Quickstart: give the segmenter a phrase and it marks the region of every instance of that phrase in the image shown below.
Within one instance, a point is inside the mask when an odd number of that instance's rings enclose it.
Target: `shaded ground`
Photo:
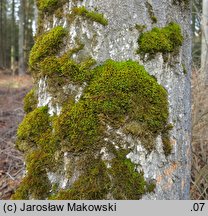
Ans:
[[[32,81],[29,76],[17,77],[18,76],[13,77],[8,75],[4,75],[0,70],[0,199],[9,199],[12,194],[17,187],[19,183],[24,172],[24,166],[22,154],[15,149],[15,141],[17,126],[22,120],[24,116],[23,105],[23,99],[26,94],[32,86]]]

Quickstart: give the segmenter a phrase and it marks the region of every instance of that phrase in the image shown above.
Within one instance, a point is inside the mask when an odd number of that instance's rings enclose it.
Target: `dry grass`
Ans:
[[[9,199],[11,195],[17,187],[21,179],[24,172],[24,164],[22,154],[16,150],[15,145],[16,132],[18,124],[21,122],[24,116],[23,105],[23,99],[26,93],[28,92],[32,85],[32,79],[28,76],[19,77],[17,76],[12,77],[12,76],[5,75],[0,72],[0,199]]]
[[[208,200],[208,96],[207,98],[208,87],[205,83],[200,77],[200,70],[193,70],[192,83],[192,149],[193,153],[192,164],[192,174],[191,195],[191,199],[201,200],[199,199]]]

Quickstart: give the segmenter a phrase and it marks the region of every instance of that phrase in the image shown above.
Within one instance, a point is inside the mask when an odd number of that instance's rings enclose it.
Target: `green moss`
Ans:
[[[135,121],[128,122],[130,123],[125,124],[124,131],[126,134],[130,134],[140,139],[143,146],[150,152],[151,152],[153,148],[154,150],[156,135],[157,137],[158,133],[155,133],[147,129],[148,128],[144,125],[146,124],[139,123]]]
[[[25,176],[16,192],[12,197],[12,199],[20,200],[23,199],[30,199],[31,196],[34,199],[46,199],[50,193],[51,185],[47,175],[46,166],[47,168],[48,155],[43,152],[43,151],[39,150],[35,150],[27,155],[26,161],[27,167],[26,166],[27,171],[27,175]]]
[[[156,16],[152,16],[151,18],[153,23],[157,23],[157,17]]]
[[[169,134],[172,129],[173,129],[173,125],[172,124],[169,124],[163,129],[162,133],[163,149],[166,156],[170,155],[172,150],[172,145],[170,139],[170,134]]]
[[[109,192],[110,186],[111,188],[110,181],[110,177],[109,177],[105,163],[99,159],[93,159],[93,155],[92,157],[87,159],[91,160],[87,162],[91,164],[91,166],[85,165],[87,168],[85,171],[72,186],[69,190],[62,190],[52,199],[65,200],[89,200],[106,199],[106,197]]]
[[[95,22],[97,22],[105,26],[108,25],[108,20],[105,18],[104,18],[103,14],[98,13],[93,11],[89,11],[83,6],[81,7],[77,7],[73,8],[73,13],[80,16],[86,17],[86,18],[91,20]]]
[[[66,35],[67,33],[65,29],[63,27],[59,26],[58,26],[40,36],[36,39],[36,42],[32,49],[30,53],[29,61],[29,65],[31,69],[37,69],[37,65],[40,61],[46,57],[56,54],[60,48],[60,47],[63,43],[63,39]]]
[[[37,98],[36,92],[34,88],[32,89],[31,89],[29,93],[25,96],[24,101],[24,110],[27,114],[28,113],[34,110],[37,106],[38,101]]]
[[[84,48],[84,44],[79,44],[78,46],[70,50],[64,54],[60,57],[57,57],[53,55],[51,56],[45,57],[41,62],[37,63],[41,77],[47,75],[48,79],[48,83],[51,83],[52,86],[59,85],[59,88],[68,82],[73,82],[76,84],[83,84],[83,82],[88,82],[92,77],[92,72],[90,69],[96,62],[94,59],[90,58],[90,57],[80,63],[75,62],[72,58],[71,58],[73,54],[77,53]]]
[[[126,159],[126,153],[125,153],[121,151],[116,153],[116,157],[112,160],[111,164],[111,168],[109,169],[109,173],[112,178],[114,179],[112,185],[112,189],[111,193],[112,193],[114,199],[121,200],[125,199],[130,200],[135,200],[140,199],[143,194],[145,194],[145,189],[146,183],[143,176],[143,173],[138,173],[138,171],[136,171],[136,166],[128,159]]]
[[[39,140],[41,135],[45,136],[44,135],[44,132],[51,128],[50,123],[50,121],[47,107],[40,107],[42,108],[37,108],[33,111],[27,114],[20,125],[19,126],[17,132],[17,146],[20,150],[25,151],[30,150],[30,148],[37,146],[38,140]]]
[[[66,55],[70,58],[73,54],[77,54],[79,51],[83,50],[83,49],[85,45],[83,44],[77,39],[77,43],[78,45],[72,49],[67,52]]]
[[[162,86],[159,85],[154,78],[147,73],[142,66],[133,61],[121,62],[116,62],[109,60],[102,65],[95,68],[91,74],[88,86],[79,102],[74,105],[70,105],[67,111],[66,108],[59,118],[60,120],[57,137],[59,135],[61,140],[66,139],[70,146],[66,149],[76,151],[82,151],[91,146],[99,140],[102,133],[102,126],[100,125],[98,116],[103,115],[104,117],[108,117],[108,121],[114,126],[126,124],[125,130],[126,132],[138,137],[142,140],[146,148],[151,151],[154,147],[154,138],[162,132],[167,122],[168,114],[168,110],[167,93]],[[128,122],[124,122],[128,116]],[[61,129],[66,127],[66,130]]]
[[[37,4],[38,10],[42,12],[46,12],[53,13],[56,9],[60,8],[63,4],[67,2],[67,0],[36,0]]]
[[[72,82],[76,84],[81,84],[90,80],[92,76],[92,72],[88,69],[95,63],[92,59],[90,59],[86,61],[81,64],[78,64],[67,56],[63,56],[60,58],[55,57],[55,56],[45,58],[39,65],[40,65],[40,72],[42,76],[47,75],[48,77],[48,83],[53,86],[58,84],[60,89],[60,85],[62,86],[65,84],[67,84],[67,80]]]
[[[46,57],[44,60],[39,63],[40,72],[41,76],[43,76],[47,75],[48,79],[47,81],[49,86],[48,86],[50,89],[50,85],[53,88],[58,85],[59,90],[61,86],[66,85],[68,81],[69,82],[73,82],[75,84],[81,85],[85,82],[89,82],[92,79],[93,75],[93,71],[89,69],[96,63],[94,59],[90,58],[87,59],[79,64],[70,58],[71,53],[66,53],[66,54],[59,58],[55,56]]]
[[[151,76],[145,71],[144,67],[133,61],[117,62],[110,60],[106,61],[103,65],[90,69],[93,61],[90,59],[84,63],[76,64],[70,59],[69,53],[60,57],[51,56],[43,58],[39,66],[42,71],[46,71],[49,78],[55,76],[68,77],[75,82],[87,81],[88,84],[84,91],[82,96],[76,104],[71,97],[64,105],[61,114],[51,119],[48,113],[48,108],[44,107],[38,108],[28,113],[18,128],[17,139],[17,146],[28,155],[26,160],[27,168],[27,174],[13,198],[29,199],[31,196],[40,199],[50,198],[53,199],[107,199],[109,194],[115,199],[139,199],[143,194],[154,190],[154,186],[144,181],[143,173],[137,173],[137,166],[125,157],[131,150],[126,147],[122,147],[117,139],[115,140],[120,149],[115,149],[114,144],[103,141],[106,136],[106,122],[111,125],[114,129],[118,127],[123,128],[125,124],[124,132],[138,137],[149,151],[154,149],[154,141],[155,137],[162,133],[165,154],[169,154],[169,137],[167,121],[168,119],[168,108],[167,93],[163,87],[156,82],[155,78]],[[55,170],[58,162],[55,157],[57,150],[60,152],[67,152],[72,155],[79,156],[79,161],[75,160],[74,164],[68,164],[68,167],[77,167],[76,169],[80,175],[68,190],[58,190],[51,192],[51,185],[47,177],[47,171]],[[102,161],[102,155],[99,150],[103,147],[106,148],[113,157],[107,162],[111,166],[107,167],[106,161]],[[73,169],[67,172],[73,172]]]
[[[50,56],[45,58],[39,63],[39,65],[40,71],[42,76],[48,75],[49,77],[53,74],[55,73],[59,73],[60,75],[60,67],[61,67],[60,63],[59,58],[58,58],[55,56]]]
[[[89,70],[96,64],[96,60],[91,57],[88,58],[84,61],[80,63],[80,67],[81,69],[87,71],[85,70]],[[90,78],[92,76],[91,74]]]
[[[135,27],[141,34],[146,28],[146,26],[144,25],[136,24]]]
[[[48,111],[48,107],[41,107],[35,109],[29,113],[25,116],[22,122],[19,126],[17,132],[17,139],[16,144],[18,148],[22,151],[27,153],[32,151],[35,149],[40,149],[47,154],[50,155],[54,154],[54,153],[58,147],[57,146],[56,139],[52,132],[53,124],[53,118],[49,116]]]
[[[69,151],[77,152],[92,148],[92,145],[98,141],[99,132],[99,128],[97,116],[95,114],[93,109],[86,103],[82,101],[72,106],[73,107],[69,111],[67,120],[64,123],[64,128],[67,128],[67,132],[62,130],[62,125],[60,125],[60,132],[58,135],[66,138],[67,144],[66,148]],[[59,117],[62,118],[62,116]]]
[[[86,93],[83,97],[91,101],[92,105],[94,100],[96,102],[95,106],[98,112],[102,113],[109,116],[115,120],[122,120],[126,114],[129,118],[129,120],[134,120],[141,124],[145,124],[147,128],[155,132],[160,130],[167,121],[168,114],[167,93],[162,86],[161,86],[145,71],[144,67],[133,61],[117,62],[110,60],[103,65],[94,69],[95,76],[86,91]]]
[[[34,110],[26,115],[23,121],[19,126],[17,134],[17,145],[19,149],[25,153],[26,161],[26,168],[27,172],[20,185],[15,193],[11,199],[31,199],[31,197],[34,199],[45,199],[49,196],[51,189],[51,184],[48,178],[47,172],[51,172],[55,171],[60,164],[55,155],[56,151],[61,146],[57,143],[57,139],[52,131],[53,122],[51,117],[49,116],[47,107],[41,107]]]
[[[146,189],[148,193],[154,192],[155,188],[156,188],[156,184],[153,182],[152,182],[147,185],[147,189]]]
[[[183,4],[186,5],[184,6],[189,5],[190,1],[188,0],[173,0],[173,4],[179,5]]]
[[[75,182],[69,190],[62,190],[52,197],[52,199],[74,200],[85,199],[89,200],[104,199],[108,199],[107,196],[111,195],[112,199],[137,199],[141,198],[142,194],[155,190],[152,184],[147,184],[144,179],[143,174],[136,171],[136,166],[128,159],[126,159],[126,155],[128,151],[124,150],[120,151],[115,150],[115,149],[112,145],[111,147],[115,156],[110,163],[110,168],[107,168],[105,163],[99,158],[95,159],[93,155],[88,156],[83,162],[83,166],[87,168],[82,175]]]
[[[141,35],[138,40],[139,47],[138,52],[138,53],[145,54],[145,53],[154,54],[158,52],[166,53],[175,51],[178,47],[182,45],[183,39],[183,37],[181,33],[181,29],[179,25],[175,23],[170,23],[170,24],[163,28],[154,28],[150,31],[141,34]]]
[[[185,64],[182,64],[183,72],[186,76],[187,73],[187,70]]]

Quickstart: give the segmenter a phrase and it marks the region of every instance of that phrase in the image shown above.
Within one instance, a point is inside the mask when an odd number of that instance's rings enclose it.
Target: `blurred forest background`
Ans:
[[[24,162],[21,154],[15,148],[15,136],[17,127],[24,115],[23,104],[23,99],[25,95],[32,87],[32,80],[28,72],[28,66],[27,64],[30,50],[34,43],[37,15],[37,10],[33,0],[0,0],[0,199],[9,199],[11,195],[17,187],[24,173]],[[193,55],[192,74],[192,148],[193,152],[192,167],[191,199],[208,199],[208,99],[207,95],[208,89],[208,0],[192,0],[192,20],[191,22],[193,34],[192,57]]]
[[[22,120],[24,116],[23,103],[23,99],[26,94],[32,87],[32,80],[27,71],[27,63],[30,50],[34,43],[35,25],[35,10],[34,0],[0,0],[0,199],[9,199],[11,195],[17,187],[24,173],[24,163],[22,155],[15,147],[15,142],[16,132],[18,125]]]
[[[3,69],[10,70],[14,76],[15,73],[21,75],[25,74],[27,67],[27,62],[30,50],[33,44],[33,38],[35,30],[35,11],[34,0],[1,0],[0,3],[0,51],[1,49],[0,56],[0,68]]]

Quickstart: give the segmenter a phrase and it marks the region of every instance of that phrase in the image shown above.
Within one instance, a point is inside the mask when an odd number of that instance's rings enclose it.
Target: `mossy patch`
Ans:
[[[46,170],[48,158],[48,155],[43,152],[44,151],[39,150],[35,150],[27,155],[26,161],[27,167],[26,165],[27,171],[27,175],[25,176],[16,192],[12,197],[12,199],[16,200],[23,199],[30,199],[31,197],[34,199],[46,199],[48,196],[50,192],[51,185],[47,175],[47,170]]]
[[[189,5],[190,1],[188,0],[173,0],[173,4],[180,5],[180,6],[183,5],[185,6]]]
[[[33,70],[37,69],[37,65],[43,58],[56,54],[60,48],[60,47],[63,43],[63,39],[67,34],[66,30],[63,27],[59,26],[43,34],[36,39],[36,42],[32,49],[30,53],[29,62],[30,69]]]
[[[146,184],[147,184],[144,179],[143,174],[138,172],[136,169],[136,165],[132,163],[129,159],[126,158],[126,151],[117,151],[114,159],[112,159],[111,163],[111,167],[109,170],[110,175],[111,175],[114,180],[112,185],[112,189],[111,194],[112,194],[114,199],[121,200],[135,200],[140,199],[142,195],[146,193]]]
[[[70,81],[71,82],[75,85],[84,85],[82,84],[90,81],[93,75],[93,71],[89,69],[95,64],[95,61],[91,58],[89,58],[79,64],[70,58],[70,54],[67,53],[60,57],[53,56],[47,57],[42,61],[39,64],[39,73],[40,77],[47,76],[47,82],[48,88],[47,90],[53,94],[53,93],[59,89],[61,92],[61,86],[67,85]]]
[[[66,121],[62,121],[60,122],[59,129],[59,133],[55,135],[58,137],[65,138],[64,146],[67,151],[78,152],[89,149],[91,149],[93,145],[97,142],[98,142],[99,134],[99,124],[98,119],[96,115],[95,110],[91,107],[85,102],[83,101],[79,101],[81,102],[77,103],[68,110],[68,117]],[[68,129],[65,131],[62,130],[62,127]],[[65,115],[65,114],[62,116],[61,114],[60,119]],[[61,122],[64,124],[62,126]]]
[[[103,15],[103,14],[98,13],[94,11],[89,11],[83,6],[81,7],[77,7],[73,8],[73,14],[81,16],[91,20],[98,23],[102,24],[104,26],[108,25],[108,21]]]
[[[92,155],[89,159],[88,164],[85,164],[85,170],[84,172],[72,186],[69,190],[61,190],[55,195],[51,197],[52,199],[67,200],[89,200],[106,199],[107,194],[109,193],[109,189],[111,186],[110,178],[107,171],[107,168],[104,162],[100,159],[95,159]]]
[[[69,109],[67,119],[61,127],[69,129],[65,132],[61,130],[61,137],[68,137],[70,145],[69,148],[73,146],[82,151],[81,144],[83,148],[88,142],[88,146],[95,142],[102,129],[99,129],[98,115],[108,116],[112,125],[116,128],[116,125],[121,125],[128,122],[134,122],[144,132],[138,133],[140,138],[148,131],[153,137],[159,134],[163,129],[167,122],[168,114],[168,110],[167,93],[162,86],[157,83],[154,78],[147,73],[144,68],[137,63],[132,61],[120,62],[115,62],[109,59],[104,65],[96,67],[91,73],[92,77],[80,101]],[[62,113],[59,117],[62,118]],[[128,121],[124,122],[126,118]]]
[[[162,133],[162,137],[163,147],[164,152],[166,156],[170,155],[172,150],[172,145],[170,139],[170,134],[169,134],[172,129],[173,129],[173,125],[171,124],[167,124]]]
[[[141,34],[146,28],[146,26],[145,25],[137,24],[136,23],[135,27]]]
[[[29,93],[25,96],[24,101],[24,110],[27,114],[28,113],[34,110],[37,106],[38,102],[37,98],[37,94],[35,88],[31,89]]]
[[[45,13],[52,13],[59,8],[68,1],[66,0],[36,0],[37,4],[38,10]]]
[[[46,155],[47,161],[44,156],[44,167],[47,169],[41,171],[43,179],[48,182],[44,173],[53,168],[48,164],[53,164],[55,160],[53,156],[57,149],[61,152],[68,152],[73,155],[78,155],[83,161],[76,164],[80,172],[80,176],[69,189],[48,193],[48,189],[44,194],[53,199],[106,199],[109,195],[115,199],[140,199],[143,193],[150,192],[153,186],[144,181],[143,173],[137,173],[136,166],[126,156],[131,150],[117,143],[120,149],[116,149],[112,143],[103,141],[106,134],[106,121],[115,129],[127,125],[123,130],[126,134],[130,133],[143,141],[145,148],[149,151],[154,150],[154,140],[159,134],[163,133],[164,147],[167,156],[170,147],[168,129],[167,130],[168,108],[167,93],[163,87],[156,82],[156,80],[145,71],[144,67],[133,61],[116,62],[111,60],[106,61],[103,65],[95,67],[94,69],[84,69],[80,72],[81,68],[74,64],[71,59],[63,60],[63,56],[59,58],[51,56],[44,59],[47,64],[43,64],[41,68],[47,67],[48,75],[53,77],[54,73],[68,75],[74,81],[80,81],[80,75],[83,74],[88,77],[88,84],[84,91],[82,96],[77,103],[72,99],[67,100],[60,115],[54,118],[53,123],[48,113],[47,107],[37,108],[29,113],[27,115],[19,127],[17,145],[22,151],[33,152],[40,150]],[[105,146],[113,157],[108,162],[111,167],[107,167],[106,162],[102,160],[100,149]],[[17,194],[26,194],[39,198],[41,197],[33,192],[20,187]],[[31,177],[29,172],[24,181],[26,186],[29,177]],[[29,167],[31,162],[29,158],[27,162]],[[38,184],[34,178],[34,185]],[[92,159],[93,163],[89,162]],[[62,58],[63,63],[60,62]]]
[[[31,199],[31,197],[35,199],[45,199],[49,196],[51,189],[51,184],[48,178],[47,172],[56,170],[57,166],[60,166],[59,162],[55,156],[56,151],[59,147],[56,138],[52,132],[52,128],[53,124],[52,118],[49,116],[47,107],[40,107],[42,108],[37,108],[26,115],[22,122],[19,126],[17,134],[17,140],[16,144],[19,149],[25,153],[26,163],[26,168],[27,172],[15,194],[12,197],[12,199]]]
[[[61,199],[65,200],[72,199],[78,200],[81,199],[93,200],[98,199],[108,199],[108,195],[109,196],[114,199],[139,199],[147,190],[147,185],[150,190],[151,185],[147,184],[144,180],[143,173],[139,173],[136,171],[136,167],[130,160],[125,158],[127,151],[118,151],[114,149],[115,156],[110,163],[110,168],[107,168],[105,162],[99,158],[95,159],[95,156],[92,155],[87,157],[83,162],[86,168],[83,173],[73,185],[70,189],[66,190],[62,190],[50,198],[55,199]],[[112,145],[111,148],[115,148]]]
[[[187,74],[187,70],[185,64],[182,64],[183,73],[186,75]]]
[[[139,123],[144,124],[150,130],[154,132],[159,131],[162,129],[167,120],[168,114],[167,93],[163,87],[156,82],[156,80],[145,71],[144,67],[130,60],[125,62],[117,62],[110,60],[105,63],[105,64],[94,69],[95,78],[92,81],[86,91],[86,93],[83,97],[92,102],[96,99],[96,107],[99,112],[112,117],[112,119],[122,121],[124,116],[128,116],[129,121],[135,120]]]
[[[27,114],[20,125],[19,125],[17,133],[17,146],[20,150],[25,151],[26,151],[31,149],[29,148],[36,147],[38,142],[40,138],[44,133],[46,131],[50,128],[51,128],[50,123],[50,121],[47,107],[40,107],[42,108],[37,108],[33,111]]]
[[[141,34],[138,40],[139,47],[138,52],[140,54],[146,54],[144,53],[154,54],[158,52],[165,53],[163,54],[175,51],[178,47],[182,45],[183,39],[183,37],[181,33],[181,29],[179,25],[175,23],[170,23],[170,24],[163,28],[159,28],[155,27],[151,31],[145,32]]]

